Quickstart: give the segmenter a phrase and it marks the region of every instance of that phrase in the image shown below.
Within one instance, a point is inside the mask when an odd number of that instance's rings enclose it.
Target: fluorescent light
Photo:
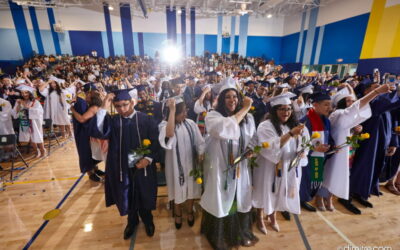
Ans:
[[[267,17],[268,18],[272,18],[272,14],[268,14]]]
[[[177,14],[181,14],[182,12],[181,8],[180,10],[179,8],[177,11]]]
[[[110,11],[114,10],[113,6],[110,5],[108,8]]]

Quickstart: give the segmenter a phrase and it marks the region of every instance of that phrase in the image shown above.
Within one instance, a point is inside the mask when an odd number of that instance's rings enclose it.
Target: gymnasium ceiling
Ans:
[[[148,12],[165,11],[166,6],[175,6],[178,8],[184,7],[185,8],[196,7],[196,17],[211,17],[219,15],[239,15],[248,14],[262,17],[281,16],[285,16],[303,12],[305,10],[314,8],[320,6],[324,6],[336,0],[129,0],[131,1],[123,0],[52,0],[13,0],[16,4],[27,6],[34,6],[38,8],[42,8],[51,7],[55,8],[60,7],[79,7],[90,8],[102,6],[106,2],[115,8],[121,4],[125,4],[130,3],[132,8],[132,14],[135,16],[144,16],[141,6]],[[0,8],[8,4],[8,0],[0,0]]]

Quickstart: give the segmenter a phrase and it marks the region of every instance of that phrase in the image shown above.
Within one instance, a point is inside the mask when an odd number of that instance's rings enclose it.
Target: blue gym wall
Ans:
[[[358,63],[359,58],[369,17],[368,13],[325,25],[321,43],[321,49],[319,53],[319,61],[317,55],[317,45],[321,28],[316,26],[314,39],[312,43],[311,64],[336,64],[338,58],[342,58],[344,63]],[[304,30],[299,62],[295,62],[300,32],[279,37],[265,36],[247,36],[247,44],[246,55],[252,57],[262,57],[266,59],[274,59],[277,64],[301,63],[303,60],[307,34],[307,30]],[[89,54],[93,49],[97,51],[99,56],[110,56],[106,31],[76,31],[70,30],[63,33],[57,33],[61,54],[69,54],[76,55]],[[0,28],[0,66],[4,69],[19,63],[23,60],[23,52],[17,34],[17,29]],[[139,40],[137,32],[132,32],[134,53],[138,56],[141,48],[144,54],[152,57],[165,45],[162,41],[166,41],[167,33],[142,32]],[[214,53],[217,51],[217,35],[203,34],[195,34],[195,52],[197,57],[207,51]],[[56,49],[52,31],[40,29],[40,32],[44,54],[56,54]],[[123,34],[121,32],[111,31],[115,55],[125,55]],[[222,39],[222,53],[229,53],[231,37]],[[33,30],[28,30],[29,38],[33,50],[38,50]],[[235,36],[234,52],[238,52],[239,36]],[[177,34],[177,46],[181,43],[181,34]],[[186,54],[190,54],[190,46],[186,46]],[[190,34],[186,34],[186,40],[190,42]]]

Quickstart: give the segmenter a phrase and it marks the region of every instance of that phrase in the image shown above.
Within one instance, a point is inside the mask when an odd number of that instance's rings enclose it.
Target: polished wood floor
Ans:
[[[171,211],[167,209],[166,187],[159,188],[158,208],[154,212],[156,229],[154,237],[150,238],[145,235],[143,224],[139,226],[136,238],[132,240],[123,240],[122,235],[126,222],[126,217],[120,217],[115,207],[105,208],[103,185],[90,182],[85,175],[61,207],[61,214],[49,222],[33,243],[29,249],[152,249],[210,249],[208,242],[199,232],[201,213],[198,206],[195,226],[191,229],[185,222],[179,231],[176,230],[171,215]],[[43,215],[58,204],[80,176],[76,151],[74,141],[69,141],[64,146],[54,150],[50,156],[40,161],[36,162],[34,166],[20,175],[13,183],[6,183],[5,190],[0,192],[0,249],[22,249],[32,236],[44,222]],[[394,249],[400,249],[400,214],[399,197],[392,195],[382,188],[384,196],[371,198],[374,208],[363,208],[360,204],[355,204],[362,209],[362,215],[352,215],[335,202],[337,210],[333,212],[312,213],[305,211],[299,216],[307,241],[312,249],[338,249],[349,245],[358,246],[385,246]],[[306,249],[294,217],[291,221],[285,221],[279,214],[280,233],[274,232],[268,225],[268,232],[266,236],[261,234],[254,228],[255,234],[260,238],[260,242],[251,249]]]

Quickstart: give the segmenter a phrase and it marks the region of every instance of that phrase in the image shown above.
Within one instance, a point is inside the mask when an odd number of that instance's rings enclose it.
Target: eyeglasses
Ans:
[[[278,108],[277,110],[281,112],[291,112],[294,110],[291,108]]]
[[[124,104],[119,105],[115,105],[114,104],[115,108],[120,108],[124,107],[129,106],[130,103],[126,103]]]

